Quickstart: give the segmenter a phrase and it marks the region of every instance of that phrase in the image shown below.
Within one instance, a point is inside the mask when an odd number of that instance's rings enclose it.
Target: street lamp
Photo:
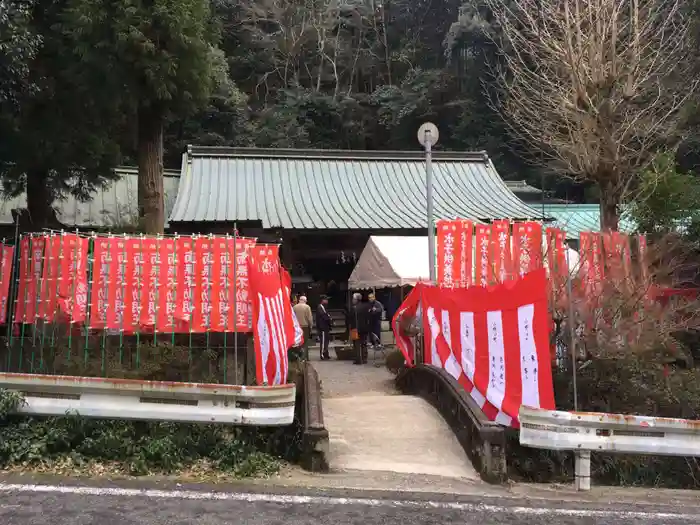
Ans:
[[[420,127],[417,134],[418,140],[425,150],[427,214],[428,234],[429,268],[429,275],[431,283],[436,284],[435,252],[435,231],[433,219],[433,198],[432,175],[432,146],[438,142],[439,136],[439,132],[437,126],[430,122],[425,122]]]

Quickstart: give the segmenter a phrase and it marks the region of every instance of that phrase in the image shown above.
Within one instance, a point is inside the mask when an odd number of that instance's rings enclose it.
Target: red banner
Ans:
[[[53,322],[57,312],[59,303],[58,299],[59,267],[60,260],[63,253],[63,244],[64,238],[60,235],[52,234],[45,237],[43,258],[42,279],[40,284],[39,295],[40,296],[39,305],[38,317],[48,322]]]
[[[603,253],[602,242],[601,235],[597,233],[591,233],[591,266],[589,269],[589,275],[592,286],[593,293],[596,293],[595,297],[598,299],[602,290],[604,272]]]
[[[255,246],[251,252],[249,262],[249,272],[250,278],[255,339],[257,383],[261,385],[274,385],[287,383],[287,350],[295,343],[295,333],[290,296],[284,292],[278,250],[278,246]]]
[[[631,255],[630,240],[629,235],[616,231],[612,233],[612,244],[614,253],[619,265],[619,269],[620,277],[625,281],[628,286],[632,284],[629,281],[631,274]]]
[[[472,222],[464,220],[460,220],[458,229],[459,249],[459,287],[468,287],[473,285],[473,234],[474,226]]]
[[[476,224],[475,229],[476,259],[475,264],[475,284],[483,287],[489,285],[493,279],[493,267],[490,262],[489,249],[491,233],[491,225]]]
[[[637,241],[638,252],[640,272],[640,276],[642,281],[645,285],[648,284],[649,276],[649,272],[647,250],[647,241],[645,235],[639,235]]]
[[[473,224],[469,221],[458,219],[453,221],[445,220],[438,221],[437,226],[437,278],[439,286],[452,287],[466,287],[472,285],[472,279]]]
[[[140,328],[148,331],[157,330],[158,309],[165,304],[158,296],[159,275],[163,268],[159,256],[159,249],[162,239],[149,238],[145,238],[140,241],[139,247],[143,263],[141,280],[140,284],[141,290],[141,303]]]
[[[10,285],[12,277],[12,269],[14,254],[14,247],[12,246],[2,245],[2,259],[0,263],[0,324],[6,324],[7,322]]]
[[[230,238],[217,238],[214,248],[213,269],[213,312],[212,330],[220,332],[247,332],[252,330],[249,307],[248,259],[250,247],[254,245],[254,241],[247,239],[235,239]]]
[[[95,329],[103,329],[107,327],[107,320],[115,318],[115,304],[114,289],[112,289],[112,299],[110,302],[110,282],[116,284],[116,272],[113,272],[113,268],[111,256],[111,239],[99,237],[94,240],[93,251],[93,259],[91,293],[90,318],[90,328]],[[120,327],[116,325],[111,328],[117,329]]]
[[[209,238],[200,238],[195,239],[195,252],[194,256],[195,264],[195,285],[194,289],[195,307],[193,314],[192,330],[195,332],[204,332],[210,329],[211,325],[212,297],[212,254],[214,242]]]
[[[20,252],[19,257],[19,265],[18,290],[15,305],[15,314],[12,322],[17,323],[26,323],[27,319],[26,302],[28,278],[31,272],[30,265],[30,238],[24,237],[20,240],[19,247]]]
[[[547,264],[549,272],[549,283],[552,299],[557,306],[562,307],[566,305],[560,302],[568,297],[566,282],[569,275],[569,262],[567,256],[566,233],[558,228],[546,228],[547,250]],[[580,261],[584,261],[583,254],[583,243],[582,248]]]
[[[457,229],[457,221],[453,220],[439,220],[437,223],[437,284],[441,286],[450,287],[454,287],[459,277],[459,243],[457,239],[458,234]]]
[[[179,331],[180,324],[177,320],[175,314],[176,307],[177,285],[178,285],[177,276],[178,265],[176,264],[177,256],[175,239],[170,238],[168,239],[160,239],[157,248],[158,252],[157,293],[158,302],[157,313],[157,323],[156,327],[158,332],[168,332]]]
[[[251,307],[250,285],[249,274],[249,265],[248,263],[251,252],[256,245],[254,241],[250,239],[237,239],[235,257],[236,263],[235,267],[236,273],[236,288],[235,292],[236,296],[235,309],[237,330],[241,332],[252,331],[253,327],[253,313]]]
[[[523,276],[531,271],[541,268],[543,263],[542,256],[542,229],[540,224],[536,222],[523,222],[514,225],[514,259],[519,276]]]
[[[40,285],[42,281],[42,266],[45,242],[44,236],[30,236],[21,238],[20,245],[20,270],[18,292],[14,323],[34,323],[39,311],[40,291]]]
[[[580,272],[582,291],[589,302],[597,304],[602,290],[603,277],[604,273],[604,265],[602,245],[603,241],[601,235],[595,232],[580,232]]]
[[[250,247],[255,245],[254,240],[225,237],[174,238],[132,237],[95,237],[93,251],[92,282],[87,281],[87,257],[89,240],[73,234],[52,235],[24,237],[20,242],[19,286],[14,323],[32,323],[38,317],[53,323],[67,318],[70,322],[86,322],[88,311],[88,287],[90,291],[89,326],[93,329],[108,329],[129,334],[144,331],[170,332],[239,331],[252,331],[252,315],[249,298],[248,260]]]
[[[58,291],[60,308],[63,314],[68,316],[70,323],[84,323],[87,318],[88,286],[88,268],[87,261],[89,245],[89,239],[73,234],[64,234],[63,248],[64,254],[61,260],[61,277]]]
[[[414,311],[420,302],[425,336],[425,363],[447,370],[467,391],[489,419],[504,425],[518,427],[519,407],[523,405],[551,410],[555,408],[549,349],[549,330],[546,273],[543,268],[515,280],[486,289],[481,287],[447,290],[418,284],[406,302],[398,309],[402,316]],[[406,345],[399,344],[407,362],[412,362],[413,356],[406,351]],[[404,338],[395,321],[395,334],[398,342]]]
[[[599,235],[602,239],[603,249],[603,265],[608,275],[616,282],[620,281],[622,274],[622,260],[621,247],[614,236],[612,232],[606,232]]]
[[[193,237],[187,238],[182,237],[176,240],[177,254],[177,265],[178,287],[176,293],[177,300],[175,314],[178,321],[182,326],[186,327],[185,332],[193,331],[193,315],[196,303],[195,298],[195,240]]]
[[[490,248],[491,260],[494,270],[494,280],[500,283],[504,282],[512,277],[513,273],[511,267],[511,255],[510,222],[507,220],[497,220],[492,223]]]

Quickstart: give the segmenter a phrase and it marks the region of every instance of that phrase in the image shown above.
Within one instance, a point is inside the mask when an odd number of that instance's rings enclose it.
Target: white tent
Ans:
[[[428,248],[428,237],[375,236],[371,236],[359,258],[347,284],[350,289],[368,289],[412,285],[421,280],[429,281]]]
[[[371,236],[350,276],[348,284],[348,289],[366,289],[413,285],[420,281],[429,281],[428,248],[428,237]],[[579,254],[574,250],[568,247],[569,270],[573,271],[579,266]],[[543,249],[546,249],[546,242],[543,237]]]

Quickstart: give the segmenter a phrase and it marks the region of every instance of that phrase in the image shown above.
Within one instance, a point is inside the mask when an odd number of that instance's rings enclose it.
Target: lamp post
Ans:
[[[439,136],[439,132],[437,126],[430,122],[425,122],[420,127],[417,134],[419,143],[424,147],[425,153],[426,185],[427,213],[429,264],[429,275],[431,283],[436,284],[435,251],[435,228],[433,218],[433,195],[432,172],[432,146],[438,142]]]

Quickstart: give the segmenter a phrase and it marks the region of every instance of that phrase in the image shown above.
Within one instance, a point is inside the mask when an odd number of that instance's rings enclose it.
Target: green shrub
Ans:
[[[394,349],[386,354],[385,363],[386,367],[392,374],[397,375],[402,371],[406,364],[405,358],[402,352],[398,349]]]
[[[60,465],[69,459],[76,468],[93,463],[111,464],[117,470],[130,475],[143,475],[151,473],[173,473],[205,463],[214,471],[236,477],[270,475],[278,470],[283,460],[296,461],[299,455],[300,433],[298,425],[283,428],[269,429],[233,427],[222,425],[208,425],[88,419],[79,417],[31,418],[9,414],[22,400],[15,392],[0,391],[0,468]]]

